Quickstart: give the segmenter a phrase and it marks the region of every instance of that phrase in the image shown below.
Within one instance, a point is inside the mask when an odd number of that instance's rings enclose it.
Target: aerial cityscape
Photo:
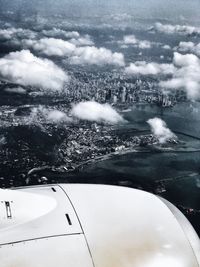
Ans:
[[[99,183],[126,186],[146,190],[169,200],[185,214],[200,235],[200,115],[200,18],[199,13],[200,5],[197,0],[187,1],[178,0],[175,8],[172,0],[168,0],[166,6],[160,4],[160,0],[135,2],[124,5],[117,0],[111,0],[109,4],[104,1],[60,1],[20,0],[8,1],[0,0],[0,141],[0,188],[9,188],[18,186],[68,182],[69,183]]]

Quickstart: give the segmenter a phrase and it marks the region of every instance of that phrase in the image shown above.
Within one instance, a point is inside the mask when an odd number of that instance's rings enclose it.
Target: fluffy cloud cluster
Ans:
[[[194,34],[199,35],[200,33],[200,28],[192,26],[184,25],[174,25],[168,24],[156,23],[154,29],[159,32],[161,32],[167,34],[176,34],[189,35]]]
[[[178,48],[179,51],[182,52],[188,52],[193,53],[199,56],[200,56],[200,43],[198,44],[196,44],[192,42],[180,42]]]
[[[79,119],[84,120],[100,122],[104,122],[114,124],[121,122],[123,122],[123,120],[122,116],[115,111],[110,105],[106,104],[100,104],[94,101],[88,101],[86,102],[82,102],[75,105],[74,106],[71,111],[71,114],[75,117]]]
[[[37,41],[35,40],[24,40],[23,43],[25,46],[31,48],[48,56],[67,56],[72,55],[76,48],[76,46],[67,41],[61,40],[63,39],[48,38],[44,38]]]
[[[74,38],[79,38],[80,36],[80,34],[76,31],[65,31],[61,29],[57,28],[54,27],[53,29],[49,30],[43,30],[42,32],[45,36],[50,37],[58,37],[71,38],[69,39]]]
[[[20,38],[28,37],[31,38],[35,38],[36,34],[35,32],[34,34],[34,32],[27,29],[17,28],[9,28],[5,29],[0,29],[0,39],[11,40],[11,39],[19,37]]]
[[[168,45],[163,45],[162,48],[166,50],[170,50],[172,48]]]
[[[66,122],[71,122],[71,118],[70,118],[66,115],[67,114],[63,112],[58,110],[50,110],[52,111],[48,111],[47,116],[47,120],[55,123]]]
[[[78,47],[70,42],[59,39],[51,38],[44,38],[38,41],[32,40],[24,40],[24,45],[28,46],[28,47],[40,52],[46,55],[51,56],[55,55],[56,56],[67,56],[72,64],[88,64],[103,65],[110,64],[108,65],[125,66],[123,54],[119,53],[112,53],[109,49],[103,48],[97,48],[94,46],[88,46]]]
[[[152,44],[152,43],[146,40],[139,40],[134,36],[136,35],[126,35],[125,37],[124,35],[123,41],[118,43],[122,44],[122,47],[129,45],[133,45],[135,47],[142,49],[147,49],[151,48]]]
[[[160,86],[164,88],[179,89],[185,89],[187,93],[188,98],[193,99],[199,99],[200,97],[200,59],[196,56],[192,54],[189,54],[183,55],[175,51],[174,56],[173,63],[176,68],[176,70],[174,71],[172,79],[166,81],[162,81],[160,82]]]
[[[45,36],[49,37],[58,38],[64,38],[69,39],[69,42],[78,46],[90,45],[94,45],[93,41],[92,41],[90,36],[87,34],[83,36],[79,36],[81,35],[76,31],[65,31],[61,29],[57,28],[54,27],[53,29],[49,30],[43,30],[42,32]]]
[[[69,117],[68,117],[66,113],[62,111],[49,109],[43,106],[40,106],[32,108],[30,116],[28,118],[28,122],[31,123],[37,123],[42,120],[43,121],[50,123],[56,123],[54,124],[64,123],[68,123],[72,121],[73,120]]]
[[[186,54],[184,55],[175,51],[172,64],[160,64],[152,62],[148,63],[144,61],[139,61],[131,64],[125,68],[125,72],[130,75],[170,75],[170,79],[161,81],[159,83],[160,87],[164,89],[182,89],[186,91],[188,98],[193,100],[200,99],[200,59],[196,55],[192,54]],[[187,44],[187,47],[184,43],[184,49],[193,49],[198,46],[192,46],[191,44]]]
[[[125,37],[124,35],[123,42],[125,44],[136,44],[138,40],[136,39],[135,35],[126,35]]]
[[[146,122],[150,125],[153,135],[159,140],[159,143],[163,144],[170,140],[171,139],[177,139],[177,136],[169,129],[164,121],[159,118],[158,118],[154,117],[156,118],[150,119]]]
[[[94,45],[94,42],[92,41],[90,36],[88,35],[86,35],[78,38],[74,38],[70,39],[70,42],[75,45],[78,46],[90,46]]]
[[[175,69],[173,65],[171,64],[161,64],[153,62],[149,63],[148,63],[145,61],[138,61],[134,63],[131,63],[129,66],[125,68],[125,72],[128,74],[133,75],[156,75],[161,74],[166,75],[171,74],[173,73]]]
[[[44,121],[48,123],[53,123],[57,124],[62,123],[69,123],[73,122],[73,118],[77,118],[81,120],[85,120],[97,122],[102,122],[112,124],[116,124],[124,121],[121,115],[116,112],[109,104],[100,104],[94,101],[88,101],[86,102],[81,102],[73,106],[70,112],[71,116],[70,117],[64,112],[59,110],[51,109],[47,108],[43,106],[34,107],[32,108],[30,116],[28,118],[28,123],[38,123],[38,121]]]
[[[74,54],[71,58],[71,60],[70,60],[72,64],[91,64],[103,66],[104,65],[112,65],[119,66],[121,67],[125,65],[124,57],[122,53],[118,53],[116,52],[114,53],[108,49],[104,48],[97,48],[93,46],[88,46],[84,47],[80,47],[76,49]]]
[[[5,79],[10,81],[16,83],[23,85],[28,85],[38,87],[45,89],[61,90],[64,84],[68,79],[68,77],[66,73],[51,61],[47,59],[42,59],[35,56],[28,50],[23,50],[19,52],[13,52],[0,59],[0,76]]]
[[[10,93],[21,94],[26,94],[27,91],[23,88],[21,87],[16,87],[12,88],[5,88],[4,92],[5,91]]]
[[[12,38],[13,36],[17,31],[15,28],[11,28],[9,29],[0,29],[0,39],[4,39],[8,40]]]

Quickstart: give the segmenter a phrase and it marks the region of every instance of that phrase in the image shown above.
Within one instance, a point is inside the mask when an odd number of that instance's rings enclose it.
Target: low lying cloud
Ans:
[[[148,63],[145,61],[138,61],[134,63],[131,63],[129,66],[125,68],[125,72],[130,75],[156,75],[161,74],[166,75],[171,74],[173,73],[175,68],[174,67],[172,64],[161,64],[153,62],[149,63]]]
[[[88,64],[92,64],[101,66],[106,65],[113,65],[121,67],[125,65],[124,55],[121,53],[114,52],[116,53],[114,53],[108,49],[104,48],[97,48],[93,46],[87,46],[85,47],[80,47],[76,49],[74,55],[71,57],[70,62],[73,64],[81,64],[79,65]]]
[[[156,118],[149,119],[147,122],[150,126],[152,132],[154,136],[158,139],[159,143],[163,144],[172,139],[173,139],[177,140],[177,136],[167,127],[166,123],[162,119],[155,117]]]
[[[162,81],[160,82],[160,86],[166,89],[183,89],[186,91],[188,98],[193,100],[200,99],[200,60],[197,56],[193,54],[189,54],[183,55],[177,52],[174,53],[173,63],[176,69],[174,71],[172,79],[170,79],[166,81]]]
[[[0,29],[0,39],[10,40],[16,38],[28,38],[26,37],[30,38],[34,38],[36,37],[36,33],[32,31],[27,29],[17,28],[9,28],[5,29]]]
[[[196,44],[192,42],[180,42],[177,48],[179,50],[177,51],[183,52],[187,52],[197,54],[195,55],[200,56],[200,43]]]
[[[40,106],[32,108],[30,116],[28,118],[29,122],[32,123],[37,123],[42,121],[46,123],[51,123],[55,124],[64,123],[68,123],[72,122],[72,118],[68,117],[66,113],[62,111],[53,109],[54,110],[45,107],[43,106]]]
[[[118,42],[123,46],[121,47],[126,47],[127,45],[131,45],[138,48],[143,49],[150,49],[152,47],[152,43],[150,41],[146,40],[139,40],[134,36],[136,35],[126,35],[125,37],[124,35],[123,41]]]
[[[62,89],[64,84],[69,78],[65,72],[51,61],[47,59],[42,59],[35,56],[28,50],[23,50],[19,52],[12,52],[4,57],[0,59],[0,76],[5,79],[11,82],[27,86],[28,85],[45,89],[60,90]]]
[[[13,36],[17,31],[15,28],[11,28],[9,29],[0,29],[0,39],[4,39],[8,40],[12,38]]]
[[[98,48],[94,46],[86,46],[78,47],[74,44],[70,43],[69,41],[65,41],[61,39],[49,38],[44,38],[38,41],[32,40],[24,40],[24,45],[27,47],[32,48],[37,51],[41,53],[49,56],[53,56],[68,57],[71,64],[89,64],[100,65],[100,66],[108,64],[108,65],[125,66],[124,58],[123,54],[119,53],[114,53],[108,49],[104,48]]]
[[[171,48],[171,46],[169,45],[163,45],[162,48],[166,50],[170,50]]]
[[[54,27],[53,29],[49,30],[43,30],[42,32],[45,36],[49,37],[58,38],[63,38],[68,40],[69,42],[78,46],[89,46],[94,45],[94,43],[91,39],[91,37],[87,34],[83,36],[82,36],[76,31],[67,31],[57,28]]]
[[[67,116],[66,113],[63,112],[58,110],[50,110],[52,111],[48,111],[47,116],[47,120],[55,123],[66,122],[70,122],[73,120]]]
[[[71,111],[71,114],[75,117],[79,119],[84,120],[100,122],[104,122],[108,123],[113,124],[119,123],[124,121],[121,115],[116,112],[109,104],[101,104],[94,101],[89,101],[85,102],[82,102],[75,105],[73,107]]]
[[[27,91],[23,88],[21,87],[15,87],[13,88],[6,88],[4,91],[11,93],[20,94],[26,94]]]
[[[57,28],[54,27],[53,29],[49,30],[43,30],[42,32],[45,36],[50,37],[63,37],[68,39],[75,38],[79,38],[80,36],[80,34],[76,31],[65,31],[61,29]]]
[[[178,89],[185,90],[189,99],[194,100],[200,99],[200,59],[196,55],[192,54],[181,54],[175,51],[173,58],[173,62],[170,64],[161,64],[153,62],[149,63],[145,61],[139,61],[132,63],[127,67],[125,69],[125,73],[129,75],[161,75],[166,76],[171,78],[159,81],[159,85],[163,90],[167,89]],[[182,49],[194,49],[198,50],[196,45],[182,43]]]
[[[58,38],[64,38],[68,40],[69,42],[78,46],[85,45],[94,45],[94,43],[91,39],[91,37],[87,34],[83,36],[82,36],[76,31],[66,31],[56,28],[54,28],[50,30],[43,30],[42,32],[45,36],[49,37]]]
[[[24,40],[23,43],[25,46],[33,49],[36,51],[37,51],[48,56],[59,56],[61,57],[66,56],[70,56],[76,50],[76,46],[67,41],[61,40],[63,39],[47,38],[42,38],[44,39],[36,40]]]
[[[90,36],[86,34],[87,35],[78,38],[74,38],[70,39],[70,42],[75,45],[78,46],[90,46],[94,45],[94,42],[92,41]]]
[[[126,35],[125,37],[124,35],[123,42],[125,44],[136,44],[138,40],[136,39],[135,35]]]
[[[195,35],[199,35],[200,33],[200,28],[198,27],[191,26],[185,25],[174,25],[168,24],[156,23],[153,29],[159,32],[161,32],[167,34],[175,34],[190,35],[194,34]]]

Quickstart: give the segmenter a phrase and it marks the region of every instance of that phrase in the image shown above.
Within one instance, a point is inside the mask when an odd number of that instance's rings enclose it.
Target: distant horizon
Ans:
[[[64,0],[32,0],[31,2],[27,0],[16,0],[10,1],[0,0],[1,8],[1,13],[5,10],[23,11],[27,10],[42,13],[51,14],[55,12],[62,13],[69,15],[87,16],[91,17],[96,15],[111,14],[122,13],[126,13],[138,17],[146,18],[157,17],[175,19],[177,19],[181,16],[187,19],[200,20],[199,9],[200,11],[200,2],[197,0],[187,1],[189,0],[175,0],[177,1],[169,0],[142,0],[128,1],[125,3],[118,0],[112,0],[108,1],[104,0]]]

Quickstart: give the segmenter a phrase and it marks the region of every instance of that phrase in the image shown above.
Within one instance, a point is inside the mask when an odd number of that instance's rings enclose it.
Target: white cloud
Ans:
[[[123,47],[126,48],[127,46],[128,45],[133,45],[135,47],[142,49],[148,49],[152,47],[152,43],[150,41],[146,40],[139,40],[134,36],[136,35],[126,35],[125,37],[124,35],[123,41],[119,41],[119,42],[122,46],[123,49]]]
[[[126,35],[125,37],[124,35],[123,42],[125,44],[136,44],[138,41],[135,36],[136,35]]]
[[[16,29],[12,28],[8,29],[0,29],[0,39],[4,39],[8,40],[12,38],[12,36],[16,33]]]
[[[144,41],[140,40],[138,43],[138,47],[141,49],[150,49],[152,47],[152,43],[146,40],[142,40]]]
[[[66,115],[67,114],[63,112],[58,110],[50,110],[52,111],[48,111],[47,114],[47,120],[51,121],[55,123],[64,122],[70,122],[72,121],[71,118],[70,118]]]
[[[191,66],[198,65],[200,60],[199,61],[198,57],[192,54],[189,54],[183,55],[179,53],[175,52],[174,55],[173,61],[174,65],[179,67],[183,67],[186,66],[184,67]]]
[[[64,38],[68,39],[69,42],[75,45],[79,46],[90,45],[88,46],[94,45],[93,41],[92,41],[90,36],[87,34],[83,36],[79,36],[81,35],[76,31],[65,31],[61,29],[57,28],[54,27],[53,29],[49,30],[43,30],[42,32],[45,36],[49,37],[58,38]]]
[[[193,53],[199,56],[200,56],[200,43],[198,44],[196,44],[192,42],[180,42],[177,49],[179,50],[177,51],[184,52],[188,52]]]
[[[198,27],[191,26],[185,25],[174,25],[168,24],[156,23],[154,29],[159,32],[161,32],[167,34],[177,34],[188,35],[195,34],[199,35],[200,33],[200,28]]]
[[[24,88],[20,87],[16,87],[12,88],[6,88],[5,91],[11,93],[26,94],[26,90]]]
[[[166,50],[170,50],[172,48],[168,45],[163,45],[162,48]]]
[[[161,64],[153,62],[149,63],[148,63],[145,61],[138,61],[134,63],[131,63],[127,68],[126,66],[125,71],[127,74],[134,75],[151,75],[164,74],[162,75],[172,74],[174,71],[174,66],[171,64]]]
[[[43,59],[36,57],[28,50],[23,50],[19,52],[13,52],[0,59],[0,75],[1,77],[10,81],[16,83],[23,85],[28,85],[38,87],[45,89],[61,90],[64,84],[69,78],[66,73],[51,61],[47,59]]]
[[[70,56],[76,50],[76,46],[67,41],[61,40],[63,39],[48,38],[44,38],[37,41],[35,40],[24,40],[23,43],[26,47],[32,48],[37,51],[42,53],[48,56],[61,56],[59,57],[66,56]]]
[[[26,29],[19,28],[15,28],[11,27],[13,28],[0,29],[0,39],[10,40],[18,37],[21,38],[27,37],[31,38],[35,38],[36,37],[36,33],[30,30]]]
[[[180,42],[178,48],[180,51],[185,52],[190,51],[194,48],[195,44],[192,42]]]
[[[183,55],[175,51],[174,56],[173,63],[176,68],[173,74],[173,75],[172,79],[166,81],[162,81],[160,82],[160,86],[167,89],[185,89],[187,94],[188,98],[193,100],[200,99],[200,59],[196,56],[192,54],[189,54]]]
[[[156,118],[150,119],[146,122],[150,125],[152,133],[157,139],[158,137],[159,143],[163,144],[170,140],[171,139],[177,139],[177,136],[169,129],[164,121],[159,118],[155,117]]]
[[[125,65],[123,53],[116,53],[118,52],[112,53],[109,49],[103,48],[97,48],[93,46],[87,46],[85,47],[80,47],[76,49],[74,54],[71,58],[70,62],[73,64],[91,64],[103,66],[104,65],[114,65],[119,66],[121,67]]]
[[[79,38],[80,36],[80,34],[76,31],[65,31],[61,29],[57,28],[54,27],[53,29],[49,30],[43,30],[42,33],[47,36],[50,37],[60,37],[71,38],[69,39],[74,38]]]
[[[72,121],[73,120],[69,117],[67,115],[65,112],[53,109],[53,110],[40,105],[40,106],[32,108],[30,116],[27,119],[29,123],[37,123],[42,121],[46,123],[53,123],[57,124],[62,123],[68,123]]]
[[[92,101],[89,101],[85,102],[81,102],[75,105],[74,106],[71,111],[71,114],[79,119],[91,121],[104,122],[114,124],[121,122],[123,122],[123,120],[122,116],[115,111],[110,105],[106,104],[100,104],[96,102]]]
[[[85,35],[85,36],[77,38],[74,38],[70,39],[70,42],[75,45],[78,46],[90,46],[94,45],[94,42],[92,41],[90,36],[89,35]]]
[[[125,69],[125,73],[132,75],[170,75],[170,79],[166,80],[159,81],[159,86],[164,89],[181,89],[185,90],[189,99],[194,100],[200,99],[200,59],[196,55],[192,54],[185,54],[185,55],[175,52],[174,55],[172,64],[160,64],[153,62],[148,63],[144,61],[139,61],[132,63],[127,67]],[[197,49],[197,44],[196,46],[191,43],[182,43],[182,50],[189,49]]]
[[[89,46],[77,47],[76,45],[64,40],[52,38],[44,38],[38,41],[34,40],[24,40],[23,42],[26,47],[32,48],[37,51],[49,56],[53,56],[68,57],[70,62],[70,63],[83,65],[84,64],[93,64],[102,66],[108,64],[108,65],[125,66],[124,57],[122,53],[114,53],[110,50],[105,48],[98,48],[94,46]]]

